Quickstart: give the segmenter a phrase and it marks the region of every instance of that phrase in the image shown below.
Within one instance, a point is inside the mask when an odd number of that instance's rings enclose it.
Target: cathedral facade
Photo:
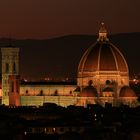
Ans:
[[[39,106],[45,103],[55,103],[62,106],[76,105],[81,106],[87,106],[87,104],[100,104],[104,107],[105,103],[110,103],[114,106],[118,106],[122,104],[126,104],[133,107],[137,105],[137,99],[136,95],[133,90],[129,86],[129,71],[127,63],[123,55],[109,40],[107,36],[107,31],[105,27],[104,23],[102,23],[99,32],[99,36],[96,42],[88,48],[81,58],[78,68],[77,80],[77,84],[67,83],[51,83],[53,84],[47,83],[20,83],[19,62],[19,48],[17,48],[10,46],[1,49],[2,55],[2,104],[13,106]]]

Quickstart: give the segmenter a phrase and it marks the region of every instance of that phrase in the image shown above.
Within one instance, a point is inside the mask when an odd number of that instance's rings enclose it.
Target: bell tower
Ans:
[[[12,90],[10,89],[13,88],[9,86],[11,86],[19,88],[19,79],[21,79],[16,77],[19,77],[19,48],[14,47],[10,45],[10,46],[2,48],[1,47],[2,57],[2,104],[9,105],[9,103],[13,105],[15,105],[14,102],[16,101],[12,101],[12,103],[10,103],[11,97],[12,96],[13,99],[14,93],[19,95],[19,89],[15,90],[16,89]],[[13,78],[14,76],[16,80],[17,81],[16,82],[12,82],[12,81],[16,81]],[[16,86],[12,85],[13,84],[15,84],[16,83]],[[18,91],[18,92],[14,92],[12,91]],[[11,95],[9,94],[13,94],[13,95]],[[11,85],[11,81],[12,83]],[[15,100],[17,100],[16,98]]]

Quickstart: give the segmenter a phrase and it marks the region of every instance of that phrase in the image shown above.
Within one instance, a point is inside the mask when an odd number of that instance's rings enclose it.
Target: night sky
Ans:
[[[109,32],[114,34],[115,33],[136,32],[140,32],[140,0],[82,0],[0,0],[0,37],[5,37],[20,38],[27,38],[44,39],[60,36],[72,34],[97,34],[100,22],[104,21],[109,28]]]
[[[23,39],[49,39],[67,35],[97,35],[101,22],[105,22],[105,24],[108,30],[109,34],[127,33],[136,32],[140,32],[140,0],[76,0],[0,0],[0,38],[13,38],[22,40]],[[77,48],[75,52],[70,52],[73,50],[69,48],[62,48],[63,51],[59,48],[56,50],[51,47],[58,45],[50,45],[49,48],[47,44],[42,46],[42,50],[40,44],[35,46],[37,47],[32,52],[34,43],[33,45],[32,43],[30,48],[30,42],[27,46],[25,42],[22,49],[20,52],[22,57],[21,68],[21,74],[28,76],[33,77],[38,75],[40,77],[39,73],[44,73],[40,76],[50,75],[55,77],[59,76],[66,77],[75,67],[74,74],[76,71],[78,62],[80,57],[71,57],[74,56],[81,56],[83,52]],[[133,61],[137,61],[140,58],[134,54]],[[42,51],[44,50],[43,46],[48,47],[46,49],[48,53]],[[132,52],[131,48],[128,53]],[[136,49],[139,53],[140,49]],[[63,57],[67,56],[67,60]],[[22,46],[22,43],[17,44]],[[75,63],[73,66],[73,61]],[[69,53],[69,55],[65,54]],[[38,54],[40,54],[38,58]],[[71,54],[76,53],[73,55]],[[138,47],[137,43],[136,45]],[[128,47],[127,46],[122,47]]]

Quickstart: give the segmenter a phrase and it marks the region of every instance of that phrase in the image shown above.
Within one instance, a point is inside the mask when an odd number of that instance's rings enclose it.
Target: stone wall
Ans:
[[[56,95],[56,94],[64,96],[67,95],[71,95],[75,89],[76,89],[77,85],[21,85],[20,88],[20,95],[23,96],[27,95],[34,96],[42,94],[47,96],[50,95]]]
[[[44,102],[45,103],[54,103],[58,105],[64,106],[65,107],[71,105],[75,105],[77,101],[77,97],[69,96],[21,96],[21,105],[24,106],[42,106]]]

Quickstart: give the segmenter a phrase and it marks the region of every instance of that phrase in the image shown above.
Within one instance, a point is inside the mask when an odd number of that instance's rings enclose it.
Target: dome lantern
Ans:
[[[99,30],[99,34],[98,41],[108,41],[107,35],[107,31],[105,27],[105,25],[102,21],[101,26]]]

